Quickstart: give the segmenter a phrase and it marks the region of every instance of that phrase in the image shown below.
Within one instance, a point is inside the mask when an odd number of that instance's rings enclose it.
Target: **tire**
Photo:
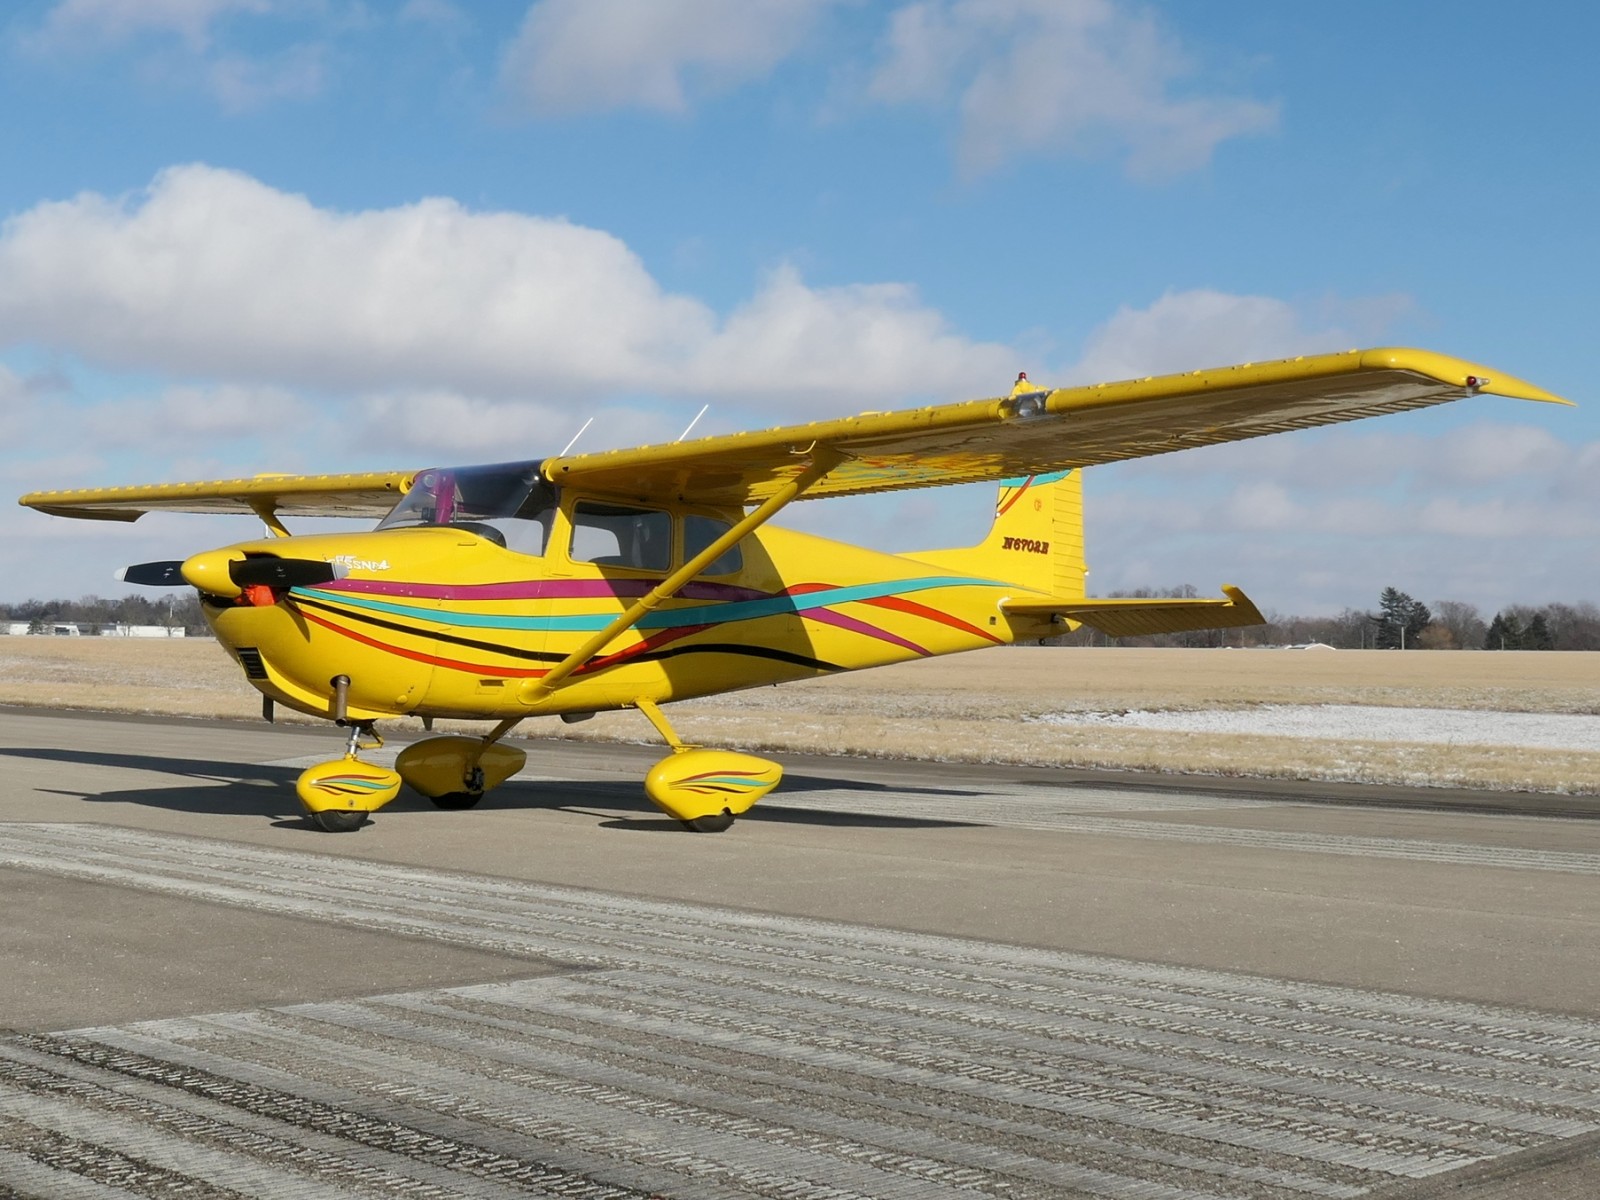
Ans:
[[[460,811],[470,809],[476,806],[482,798],[482,793],[462,792],[449,793],[435,797],[429,797],[430,801],[436,808],[447,811]]]
[[[726,809],[719,813],[687,820],[682,823],[690,830],[699,833],[719,833],[725,831],[733,825],[735,818],[733,814]]]
[[[326,810],[308,814],[306,820],[315,827],[327,833],[344,833],[353,832],[368,822],[368,815],[365,811]]]

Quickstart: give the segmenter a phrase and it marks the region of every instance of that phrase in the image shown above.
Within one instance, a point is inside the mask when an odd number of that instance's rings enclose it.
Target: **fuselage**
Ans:
[[[307,535],[242,543],[186,563],[275,555],[337,564],[345,577],[323,584],[206,595],[206,618],[255,687],[276,701],[314,715],[333,716],[335,679],[348,678],[346,715],[357,721],[400,715],[489,719],[605,710],[647,701],[658,703],[986,647],[1050,633],[1049,626],[1004,615],[999,602],[1029,590],[951,566],[949,551],[935,564],[768,526],[752,534],[595,654],[551,694],[539,695],[538,679],[663,581],[666,574],[743,516],[743,512],[648,506],[552,495],[537,521],[420,522],[366,533]]]

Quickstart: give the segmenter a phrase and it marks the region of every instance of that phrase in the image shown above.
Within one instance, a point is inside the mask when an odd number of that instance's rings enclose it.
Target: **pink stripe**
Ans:
[[[323,591],[426,599],[479,601],[550,599],[589,599],[634,598],[647,594],[655,584],[649,580],[523,581],[489,584],[448,585],[348,579],[320,586]],[[688,599],[705,600],[743,600],[768,598],[771,593],[723,584],[697,582],[686,585],[677,595]]]

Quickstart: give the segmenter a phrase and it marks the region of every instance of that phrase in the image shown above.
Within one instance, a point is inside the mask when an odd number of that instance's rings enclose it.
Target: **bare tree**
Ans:
[[[1453,648],[1478,648],[1483,647],[1488,627],[1479,610],[1473,604],[1452,600],[1438,600],[1433,607],[1433,622],[1448,631]]]

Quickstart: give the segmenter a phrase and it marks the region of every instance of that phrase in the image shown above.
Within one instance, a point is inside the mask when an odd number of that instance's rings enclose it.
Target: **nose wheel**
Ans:
[[[726,808],[719,813],[687,819],[682,822],[686,828],[694,832],[705,833],[717,833],[724,832],[732,826],[735,820],[734,814]]]
[[[354,832],[370,819],[365,812],[355,812],[327,810],[307,814],[307,820],[323,832],[333,833]]]

